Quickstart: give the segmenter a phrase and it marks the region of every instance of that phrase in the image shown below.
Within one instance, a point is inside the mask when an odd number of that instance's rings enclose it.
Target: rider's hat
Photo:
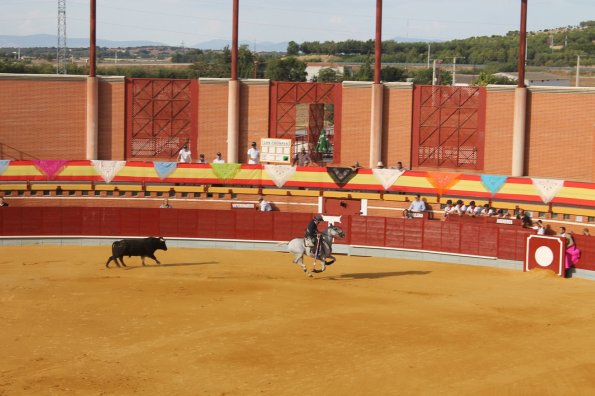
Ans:
[[[318,222],[322,221],[323,219],[323,218],[320,214],[316,214],[313,219]]]

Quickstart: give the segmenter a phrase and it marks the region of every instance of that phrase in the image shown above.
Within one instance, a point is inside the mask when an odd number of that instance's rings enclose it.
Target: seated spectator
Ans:
[[[262,197],[260,197],[258,201],[259,201],[259,210],[263,212],[269,211],[273,211],[272,210],[271,204]]]
[[[582,235],[586,236],[590,236],[590,232],[588,228],[584,228],[582,232]]]
[[[415,197],[414,201],[412,201],[408,209],[409,212],[423,212],[427,209],[426,208],[425,202],[422,201],[420,196],[418,193]]]
[[[10,205],[4,200],[4,197],[0,197],[0,207],[6,207]]]
[[[507,209],[503,209],[501,208],[502,209],[498,209],[496,213],[497,213],[497,217],[501,218],[505,218],[510,217],[510,214],[509,214]]]
[[[160,208],[172,208],[173,206],[169,204],[169,202],[167,198],[166,198],[160,206]]]
[[[309,153],[307,152],[305,147],[302,147],[301,152],[295,155],[295,156],[292,163],[293,166],[306,166],[310,165],[311,161],[311,158]]]
[[[225,163],[225,161],[222,157],[222,156],[221,152],[217,152],[216,155],[215,159],[211,162],[216,163]]]
[[[382,161],[378,161],[377,165],[376,166],[377,169],[384,169],[385,167]]]
[[[404,168],[401,161],[399,161],[398,163],[397,161],[397,165],[393,168],[402,172],[403,172],[408,169]]]
[[[202,152],[199,156],[199,160],[198,158],[197,163],[201,164],[205,164],[207,163],[205,158],[205,154],[203,153]]]
[[[351,168],[354,170],[361,169],[362,167],[358,161],[355,161],[354,166],[353,164]]]

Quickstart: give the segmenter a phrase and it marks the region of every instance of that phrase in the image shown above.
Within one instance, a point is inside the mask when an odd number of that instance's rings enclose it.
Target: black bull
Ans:
[[[156,261],[157,264],[160,264],[159,260],[154,256],[155,251],[159,249],[167,251],[166,241],[161,237],[147,237],[149,238],[137,239],[126,239],[115,241],[112,245],[112,255],[108,260],[106,264],[107,269],[112,259],[119,268],[120,266],[119,259],[123,267],[126,267],[122,257],[126,256],[130,257],[133,256],[140,256],[142,261],[142,265],[145,265],[144,257],[149,257]]]

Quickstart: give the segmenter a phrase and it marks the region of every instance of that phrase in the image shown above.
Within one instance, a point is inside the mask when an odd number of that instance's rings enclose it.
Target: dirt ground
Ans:
[[[366,257],[337,256],[337,262],[309,280],[287,253],[173,248],[156,252],[163,264],[142,266],[139,258],[128,258],[129,269],[104,268],[110,247],[0,247],[0,395],[348,395],[580,395],[595,394],[595,282],[581,279],[562,279],[543,271],[528,273],[503,269]]]

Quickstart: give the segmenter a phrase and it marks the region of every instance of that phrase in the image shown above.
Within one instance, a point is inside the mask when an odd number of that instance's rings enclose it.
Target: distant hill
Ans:
[[[57,36],[48,34],[38,34],[25,36],[0,35],[0,48],[18,48],[53,47],[57,47]],[[97,39],[97,46],[101,47],[116,48],[169,46],[163,43],[151,41],[120,41]],[[288,44],[288,42],[271,42],[267,41],[261,42],[240,41],[240,45],[247,45],[250,50],[257,52],[286,52]],[[231,47],[231,40],[215,39],[194,44],[189,47],[205,50],[220,50],[227,46]],[[89,38],[67,38],[67,46],[70,48],[87,48],[89,45]],[[399,37],[395,37],[388,40],[393,40],[397,42],[434,42],[437,40],[432,40],[419,38]]]
[[[287,42],[280,42],[276,43],[272,42],[252,42],[239,40],[239,46],[247,45],[251,51],[260,52],[286,52],[288,44]],[[231,40],[215,39],[216,40],[211,40],[197,43],[191,46],[192,48],[196,48],[204,50],[220,50],[227,46],[231,47]]]
[[[57,39],[56,35],[44,34],[38,34],[36,35],[21,36],[5,35],[0,35],[0,48],[20,48],[43,47],[57,47]],[[151,41],[117,41],[97,39],[96,46],[112,48],[122,47],[126,48],[129,47],[154,46],[165,46],[165,44]],[[67,46],[71,48],[84,48],[89,47],[89,38],[67,38]]]

